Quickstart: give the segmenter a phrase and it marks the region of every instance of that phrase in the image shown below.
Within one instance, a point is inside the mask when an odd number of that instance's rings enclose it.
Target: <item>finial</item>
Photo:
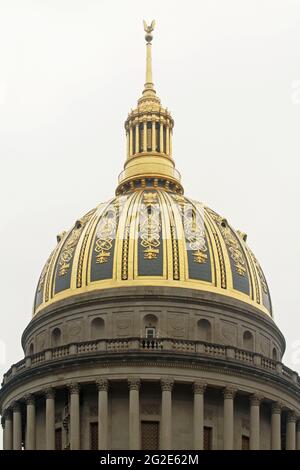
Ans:
[[[145,37],[147,50],[146,67],[146,82],[144,88],[143,95],[149,96],[153,96],[156,94],[155,92],[153,83],[152,78],[152,57],[151,50],[152,46],[151,42],[153,38],[152,31],[154,30],[155,26],[155,20],[153,20],[149,26],[146,22],[147,21],[143,20],[144,28],[144,30],[146,33]]]
[[[153,35],[151,34],[155,27],[155,20],[154,20],[150,23],[152,24],[148,26],[145,20],[143,20],[144,28],[145,33],[146,31],[145,40],[148,42],[146,43],[150,43],[152,41],[153,37]]]

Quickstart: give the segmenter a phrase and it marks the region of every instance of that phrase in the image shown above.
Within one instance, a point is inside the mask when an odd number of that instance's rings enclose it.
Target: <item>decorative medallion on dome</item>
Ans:
[[[157,193],[150,192],[143,194],[143,203],[141,207],[140,222],[140,228],[141,246],[143,247],[144,259],[149,260],[157,259],[159,254],[161,225],[160,218],[160,212],[159,205],[157,201]]]
[[[247,272],[246,264],[245,259],[241,251],[239,243],[237,239],[232,232],[228,225],[227,220],[223,218],[210,209],[208,211],[212,217],[217,223],[224,238],[225,242],[228,247],[230,254],[236,268],[238,274],[242,276],[246,276]]]
[[[107,262],[111,255],[111,252],[116,234],[116,230],[118,221],[118,211],[116,207],[111,205],[104,216],[101,220],[97,229],[96,236],[95,248],[96,256],[96,263],[102,264]]]
[[[189,249],[193,251],[194,262],[201,264],[202,263],[207,263],[208,256],[207,255],[207,249],[205,237],[205,232],[203,224],[203,218],[200,218],[198,213],[190,204],[186,204],[183,209],[182,216],[183,214],[183,221],[185,233],[189,244]]]
[[[71,233],[67,239],[64,247],[60,255],[58,262],[58,276],[62,276],[66,275],[70,267],[73,256],[74,251],[82,231],[94,211],[94,210],[89,212],[75,223],[75,225]]]

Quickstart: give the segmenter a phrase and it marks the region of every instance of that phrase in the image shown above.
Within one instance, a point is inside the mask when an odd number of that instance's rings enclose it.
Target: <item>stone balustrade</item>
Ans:
[[[76,343],[48,349],[44,351],[26,357],[22,360],[12,366],[4,376],[2,385],[6,385],[12,378],[28,369],[40,366],[52,361],[56,361],[60,359],[75,356],[88,356],[89,354],[102,353],[111,354],[123,352],[136,352],[150,354],[169,352],[199,357],[209,356],[222,360],[229,360],[233,363],[237,364],[241,363],[255,367],[273,374],[293,383],[300,385],[300,380],[298,374],[282,364],[281,362],[270,359],[260,354],[230,346],[226,346],[200,341],[186,340],[182,340],[171,338],[126,338],[122,339],[102,339],[80,343]]]

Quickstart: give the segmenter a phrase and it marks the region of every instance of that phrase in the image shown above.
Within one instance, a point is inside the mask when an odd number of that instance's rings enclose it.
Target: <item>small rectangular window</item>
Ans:
[[[56,430],[55,428],[55,450],[62,450],[62,430],[61,428],[57,428]]]
[[[160,152],[160,123],[156,123],[156,151],[159,152]]]
[[[147,123],[147,149],[149,152],[152,148],[152,123],[153,122],[149,121]]]
[[[248,436],[242,435],[242,450],[248,450],[250,449],[250,445],[249,438]]]
[[[205,425],[204,429],[204,433],[203,438],[204,438],[203,447],[204,450],[211,450],[212,448],[212,428],[210,427],[206,427]]]
[[[92,423],[90,423],[90,449],[93,450],[98,450],[98,423],[96,422]]]
[[[143,144],[144,130],[144,126],[142,122],[139,126],[139,152],[142,152],[143,150]]]
[[[156,336],[156,332],[154,327],[147,327],[146,330],[146,338],[151,339],[155,338]]]

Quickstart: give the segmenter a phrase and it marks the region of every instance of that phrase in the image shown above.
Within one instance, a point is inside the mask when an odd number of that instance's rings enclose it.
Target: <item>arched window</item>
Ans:
[[[91,323],[91,339],[93,340],[100,339],[104,337],[105,323],[103,319],[101,318],[94,318]]]
[[[150,339],[155,338],[157,335],[157,331],[158,319],[155,315],[151,314],[147,314],[144,318],[143,321],[144,325],[143,332],[143,336]]]
[[[51,343],[53,347],[57,347],[61,345],[61,332],[60,328],[57,328],[57,327],[53,329],[51,336]]]
[[[249,350],[253,351],[254,347],[254,341],[253,334],[249,331],[245,331],[243,334],[243,348]]]
[[[206,319],[200,319],[197,324],[198,332],[198,338],[202,341],[212,342],[212,330],[211,323]]]
[[[274,347],[272,351],[272,358],[275,362],[276,361],[278,360],[278,356],[276,348]]]

